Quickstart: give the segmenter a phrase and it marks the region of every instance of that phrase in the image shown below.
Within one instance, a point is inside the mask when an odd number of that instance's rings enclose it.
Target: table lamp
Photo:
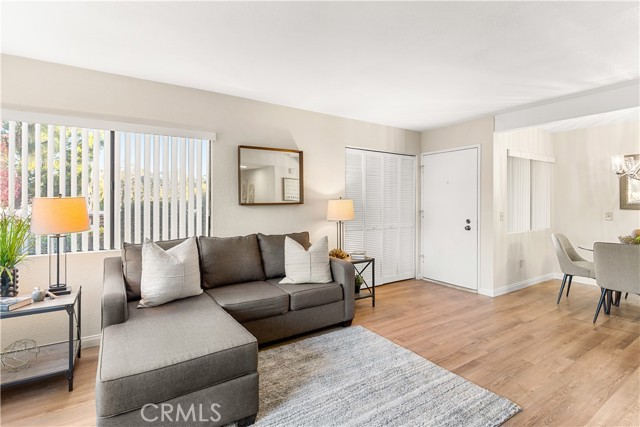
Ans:
[[[337,241],[338,249],[342,250],[344,241],[344,221],[352,220],[355,218],[354,205],[353,200],[340,198],[340,199],[329,200],[327,210],[327,221],[337,221]]]
[[[64,281],[60,281],[60,263],[61,241],[67,234],[88,231],[90,226],[85,197],[59,197],[33,198],[32,202],[31,225],[31,232],[37,235],[47,235],[49,239],[49,291],[56,295],[70,294],[71,290],[66,286],[66,251],[65,251],[64,274]],[[52,255],[51,244],[52,240],[56,240],[56,272],[55,283],[52,283],[51,273]]]

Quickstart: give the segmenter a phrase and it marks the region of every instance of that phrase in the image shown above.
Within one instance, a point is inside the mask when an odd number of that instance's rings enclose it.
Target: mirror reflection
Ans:
[[[272,148],[247,146],[238,146],[239,204],[244,205],[287,204],[303,204],[303,155],[302,151]]]

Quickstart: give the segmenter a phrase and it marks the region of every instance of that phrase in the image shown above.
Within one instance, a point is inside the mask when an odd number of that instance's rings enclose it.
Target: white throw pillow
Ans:
[[[332,282],[328,251],[328,239],[326,236],[313,244],[307,251],[301,244],[286,236],[284,245],[285,253],[285,271],[286,277],[279,282],[283,284],[325,283]]]
[[[152,307],[161,305],[174,300],[201,294],[200,280],[199,261],[196,239],[193,237],[166,251],[148,239],[143,243],[142,254],[141,297],[138,308]]]

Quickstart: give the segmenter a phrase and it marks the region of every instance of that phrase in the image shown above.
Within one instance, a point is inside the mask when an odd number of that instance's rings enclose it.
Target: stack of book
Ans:
[[[366,252],[364,251],[352,251],[350,255],[352,260],[364,260],[366,257]]]
[[[0,297],[0,312],[7,312],[12,311],[21,307],[23,307],[32,303],[32,300],[30,296],[24,296],[20,297]]]

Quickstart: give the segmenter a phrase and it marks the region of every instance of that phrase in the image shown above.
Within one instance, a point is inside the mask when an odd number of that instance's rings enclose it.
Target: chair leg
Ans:
[[[612,300],[612,292],[609,290],[607,290],[606,293],[606,298],[604,304],[604,310],[606,315],[610,315],[610,312]]]
[[[593,319],[593,323],[595,324],[598,316],[601,309],[607,293],[607,290],[604,288],[602,288],[601,296],[599,299],[599,300],[595,314]]]
[[[614,302],[615,306],[619,307],[621,302],[622,293],[619,291],[614,291],[615,299],[614,297]]]
[[[569,275],[568,277],[567,290],[566,294],[567,298],[569,296],[570,288],[572,283],[572,279],[573,275]]]
[[[564,274],[562,282],[558,296],[557,300],[557,304],[559,304],[560,301],[562,296],[565,285],[567,280],[568,274]]]
[[[628,295],[628,293],[625,293],[625,301],[627,299]]]

